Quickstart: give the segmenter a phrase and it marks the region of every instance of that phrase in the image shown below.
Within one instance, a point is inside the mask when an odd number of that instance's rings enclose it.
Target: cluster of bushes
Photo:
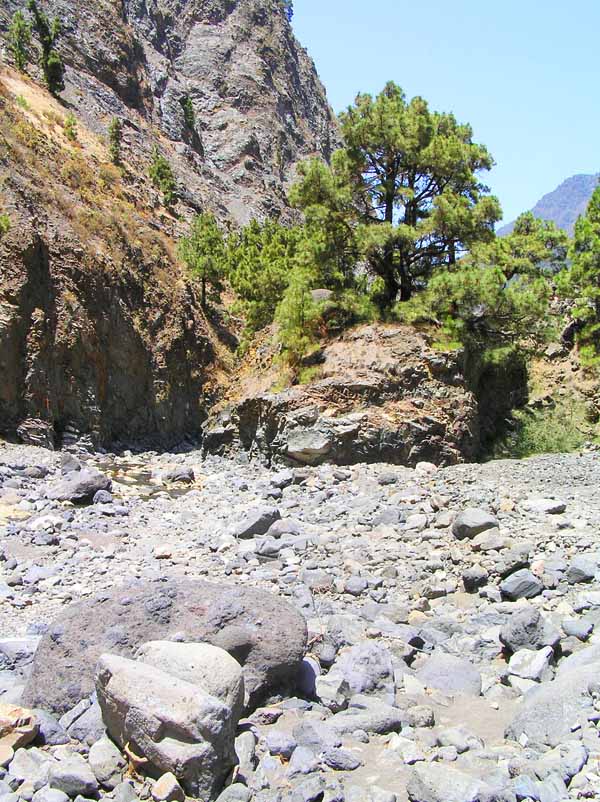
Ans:
[[[55,96],[64,90],[64,66],[60,55],[57,49],[57,44],[61,31],[60,20],[56,17],[51,20],[38,6],[36,0],[28,0],[26,8],[30,16],[26,16],[22,10],[18,10],[13,16],[8,33],[8,44],[17,69],[24,71],[30,60],[30,50],[32,35],[32,30],[36,35],[39,46],[39,64],[49,91]]]

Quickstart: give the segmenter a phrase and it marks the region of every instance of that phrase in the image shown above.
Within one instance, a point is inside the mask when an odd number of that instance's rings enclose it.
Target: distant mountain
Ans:
[[[592,194],[600,179],[600,174],[592,175],[581,174],[570,177],[562,183],[553,191],[543,196],[531,210],[536,217],[555,222],[558,227],[566,231],[569,235],[573,234],[575,222],[579,216],[585,212]],[[498,234],[502,236],[507,235],[514,229],[514,221],[499,229]]]

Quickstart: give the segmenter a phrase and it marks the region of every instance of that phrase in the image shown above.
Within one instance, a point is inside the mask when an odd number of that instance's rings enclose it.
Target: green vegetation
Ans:
[[[0,239],[2,239],[8,232],[10,230],[11,224],[9,215],[6,213],[0,213]]]
[[[219,300],[219,295],[222,285],[225,250],[225,246],[222,234],[213,215],[209,213],[203,213],[195,217],[191,225],[189,234],[180,240],[178,251],[179,255],[193,275],[199,277],[201,284],[201,304],[203,308],[207,309],[207,289],[210,285],[215,300]]]
[[[183,110],[184,118],[185,123],[187,128],[191,131],[195,131],[195,114],[192,101],[190,97],[187,95],[180,99],[180,102]]]
[[[489,455],[489,459],[510,458],[523,458],[545,453],[564,453],[579,450],[590,438],[587,429],[584,403],[573,398],[569,398],[557,404],[540,409],[531,409],[517,410],[514,414],[508,430],[495,442]]]
[[[398,298],[407,302],[437,267],[451,266],[477,242],[494,240],[493,225],[501,216],[499,203],[479,180],[478,173],[491,169],[493,161],[485,146],[474,143],[470,126],[457,123],[453,115],[430,111],[425,101],[417,96],[408,103],[400,87],[389,82],[379,96],[358,95],[355,104],[342,114],[340,120],[345,146],[335,154],[331,168],[315,167],[306,170],[303,178],[305,185],[296,193],[300,208],[310,207],[316,197],[337,225],[346,229],[346,247],[356,248],[367,263],[372,274],[380,279],[378,301],[383,314],[388,313]]]
[[[303,215],[303,223],[286,227],[274,221],[254,222],[227,235],[215,259],[223,264],[211,267],[221,279],[225,276],[238,298],[237,309],[246,322],[243,346],[253,333],[274,322],[286,360],[300,372],[303,360],[320,336],[342,331],[349,326],[380,317],[424,324],[435,330],[437,343],[465,347],[466,353],[479,353],[507,345],[533,348],[548,335],[551,281],[566,264],[567,236],[551,224],[523,214],[509,237],[496,239],[493,228],[501,215],[499,204],[480,181],[479,175],[494,164],[485,146],[475,143],[470,126],[458,123],[453,115],[430,111],[422,97],[407,101],[400,88],[390,82],[376,98],[362,94],[340,118],[345,145],[334,154],[330,165],[315,158],[299,166],[299,180],[290,192],[290,201]],[[315,302],[314,289],[329,290]]]
[[[72,112],[70,112],[65,116],[64,127],[65,134],[68,139],[73,142],[77,140],[78,136],[77,127],[77,122],[76,118]]]
[[[119,165],[121,161],[122,126],[121,122],[118,117],[113,117],[110,122],[108,128],[108,143],[110,158],[114,165]]]
[[[177,184],[171,166],[165,157],[161,154],[155,145],[152,153],[152,157],[149,169],[149,176],[154,187],[162,192],[164,206],[171,207],[174,203],[177,196]]]
[[[24,96],[19,94],[16,98],[16,102],[18,106],[24,110],[29,110],[30,107],[28,102]]]
[[[24,72],[28,62],[28,51],[31,41],[31,28],[29,23],[21,10],[17,10],[13,16],[8,31],[8,44],[9,50],[13,57],[17,70]]]
[[[41,50],[40,63],[48,89],[54,96],[64,90],[64,66],[61,58],[56,48],[56,44],[61,32],[61,22],[56,16],[52,21],[39,9],[35,0],[28,0],[27,7],[33,18],[33,28],[40,42]]]
[[[578,323],[579,329],[577,339],[583,360],[591,365],[600,366],[600,185],[594,192],[585,215],[579,218],[576,224],[573,242],[569,254],[572,265],[560,275],[558,281],[559,290],[563,295],[574,303],[573,316]]]

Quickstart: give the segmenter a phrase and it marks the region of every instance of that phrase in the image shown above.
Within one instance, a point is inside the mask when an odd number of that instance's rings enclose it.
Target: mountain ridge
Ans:
[[[579,216],[585,212],[592,194],[600,179],[600,173],[596,174],[577,174],[566,179],[556,188],[542,197],[531,210],[535,216],[552,222],[572,236],[575,224]],[[512,221],[498,230],[498,235],[505,236],[511,233],[516,221]]]

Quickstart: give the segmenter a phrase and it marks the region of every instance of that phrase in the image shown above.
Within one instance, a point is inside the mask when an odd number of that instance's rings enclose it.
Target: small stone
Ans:
[[[185,794],[174,775],[169,772],[161,776],[154,784],[151,791],[153,799],[157,802],[184,802],[185,798]]]
[[[452,526],[453,535],[460,540],[473,538],[477,535],[489,529],[496,528],[499,526],[498,519],[493,515],[483,510],[475,508],[469,508],[460,513],[455,520]]]

